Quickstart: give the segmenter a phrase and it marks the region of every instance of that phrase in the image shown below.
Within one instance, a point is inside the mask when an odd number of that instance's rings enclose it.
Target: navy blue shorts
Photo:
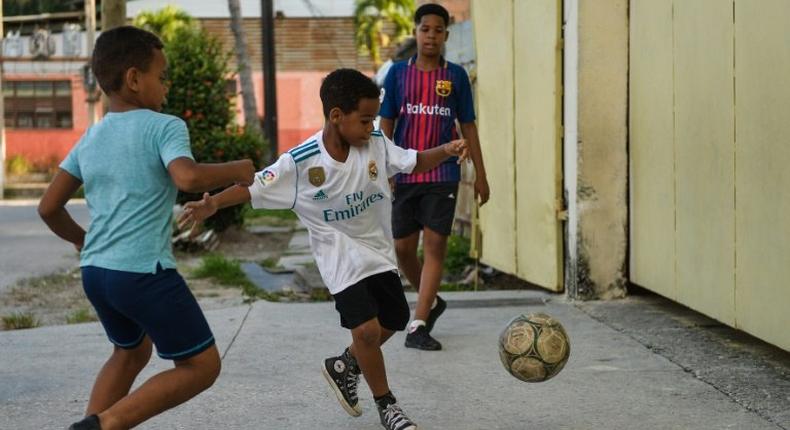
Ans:
[[[214,345],[214,338],[200,307],[183,279],[175,269],[163,269],[158,266],[156,274],[119,271],[90,266],[82,267],[83,287],[88,298],[94,307],[110,341],[120,348],[133,349],[140,345],[146,334],[150,337],[162,359],[181,360],[195,356]]]

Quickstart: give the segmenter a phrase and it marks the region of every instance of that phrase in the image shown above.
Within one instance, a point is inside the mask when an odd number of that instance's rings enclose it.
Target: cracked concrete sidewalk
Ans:
[[[657,297],[635,298],[612,302],[571,303],[558,296],[536,291],[495,291],[444,294],[452,305],[436,326],[435,336],[445,344],[444,352],[424,352],[403,348],[403,333],[396,335],[384,348],[391,387],[408,414],[424,429],[662,429],[790,429],[790,356]],[[362,418],[351,418],[341,409],[320,373],[321,359],[340,352],[350,337],[340,326],[332,303],[273,303],[260,301],[250,305],[206,312],[223,356],[223,371],[215,386],[193,400],[142,425],[140,429],[381,429],[367,386],[361,385]],[[80,417],[95,374],[111,350],[98,324],[94,323],[0,333],[0,429],[60,429]],[[499,361],[496,339],[505,323],[518,313],[545,311],[562,320],[572,340],[570,363],[555,379],[539,384],[525,384],[506,374]],[[155,358],[138,381],[171,365]]]

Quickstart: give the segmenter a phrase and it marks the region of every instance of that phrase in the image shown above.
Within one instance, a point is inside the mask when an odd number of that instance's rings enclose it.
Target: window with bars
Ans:
[[[3,94],[5,102],[5,126],[9,128],[62,129],[70,129],[73,125],[72,114],[71,81],[32,81],[10,80],[3,82]]]

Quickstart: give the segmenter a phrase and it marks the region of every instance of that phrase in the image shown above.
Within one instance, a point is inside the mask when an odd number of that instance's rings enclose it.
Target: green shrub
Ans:
[[[23,156],[18,154],[12,156],[6,160],[6,172],[10,175],[20,175],[27,174],[33,171],[33,165]]]
[[[470,247],[470,240],[464,237],[456,235],[452,235],[448,238],[447,247],[447,251],[444,266],[446,272],[453,275],[460,274],[467,265],[471,264],[475,261],[469,257]]]
[[[163,112],[180,117],[186,122],[189,131],[193,155],[198,162],[222,162],[247,158],[253,160],[257,168],[263,167],[263,159],[266,147],[263,137],[236,125],[233,99],[226,89],[226,82],[233,77],[229,65],[230,54],[224,51],[218,39],[201,29],[190,26],[176,28],[172,35],[166,39],[165,51],[169,65],[170,89]],[[240,225],[243,221],[241,205],[221,210],[206,222],[207,227],[222,231],[232,225]],[[179,193],[178,203],[200,199],[200,194]]]

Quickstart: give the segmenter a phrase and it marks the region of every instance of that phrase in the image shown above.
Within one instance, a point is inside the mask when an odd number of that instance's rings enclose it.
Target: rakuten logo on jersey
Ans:
[[[427,106],[421,103],[415,105],[410,103],[406,103],[406,113],[410,114],[421,115],[438,115],[446,117],[451,117],[452,115],[451,108],[439,106],[440,105]]]

